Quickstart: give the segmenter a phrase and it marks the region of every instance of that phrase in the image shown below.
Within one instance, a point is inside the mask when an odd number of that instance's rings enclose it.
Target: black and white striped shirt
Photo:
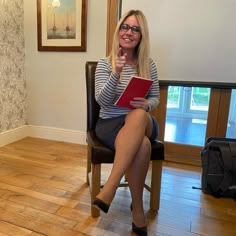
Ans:
[[[130,76],[137,75],[137,66],[129,65],[126,64],[123,68],[121,76],[122,78],[121,80],[112,73],[112,68],[108,58],[103,58],[98,61],[95,76],[95,98],[100,106],[100,117],[104,119],[115,117],[126,114],[130,111],[130,109],[114,105],[117,100],[130,80]],[[158,78],[157,69],[156,65],[152,59],[150,59],[150,78],[154,81],[146,97],[148,101],[149,105],[149,111],[153,110],[159,103],[160,99],[160,94]]]

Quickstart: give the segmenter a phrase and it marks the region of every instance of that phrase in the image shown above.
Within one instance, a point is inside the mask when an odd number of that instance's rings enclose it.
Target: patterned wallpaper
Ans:
[[[24,17],[23,0],[8,0],[4,1],[0,0],[0,133],[4,131],[19,127],[20,126],[26,124],[26,85],[24,69],[25,56],[24,53],[24,30],[23,26],[24,22]]]

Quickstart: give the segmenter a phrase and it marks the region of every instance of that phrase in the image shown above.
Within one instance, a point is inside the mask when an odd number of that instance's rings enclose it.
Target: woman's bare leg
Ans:
[[[139,109],[135,109],[128,114],[126,118],[125,125],[123,126],[118,134],[115,142],[116,152],[113,166],[109,177],[101,192],[99,193],[97,197],[105,202],[105,203],[110,204],[114,197],[116,189],[119,185],[121,179],[124,175],[131,164],[136,157],[139,157],[138,152],[143,142],[145,136],[150,136],[152,132],[153,127],[152,120],[148,113],[143,110]],[[148,158],[150,159],[150,155]]]
[[[131,194],[132,202],[132,208],[133,222],[134,222],[136,226],[141,227],[146,225],[143,206],[143,191],[146,177],[149,166],[150,161],[151,149],[151,144],[148,138],[144,137],[142,144],[135,158],[132,163],[129,167],[127,171],[127,178],[129,185]]]

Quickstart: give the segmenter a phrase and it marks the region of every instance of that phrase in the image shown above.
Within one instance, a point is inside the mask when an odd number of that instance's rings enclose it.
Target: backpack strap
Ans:
[[[232,166],[232,171],[235,175],[236,173],[236,142],[229,142],[229,147],[231,152],[232,158],[232,163],[233,161]]]
[[[231,155],[236,158],[236,142],[229,142],[229,146],[231,151]]]
[[[231,150],[233,164],[232,171],[235,177],[236,175],[236,142],[229,142],[230,152]],[[234,183],[235,185],[229,187],[230,191],[233,193],[233,197],[236,202],[236,184],[234,179]]]
[[[229,187],[232,182],[232,174],[233,160],[231,152],[229,145],[229,143],[227,143],[223,142],[219,143],[218,147],[220,150],[222,157],[222,159],[224,163],[224,177],[221,183],[218,188],[217,192],[225,192]]]

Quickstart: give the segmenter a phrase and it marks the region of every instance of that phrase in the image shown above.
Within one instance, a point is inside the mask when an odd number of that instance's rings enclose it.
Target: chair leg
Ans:
[[[151,181],[151,185],[150,202],[150,209],[154,211],[155,211],[159,210],[160,202],[161,181],[162,169],[162,160],[153,160],[152,163],[152,168]]]
[[[93,201],[100,191],[101,183],[101,164],[92,164],[92,170],[91,185],[90,189],[91,189],[91,213],[92,217],[96,217],[100,216],[100,210],[99,210],[95,207],[92,204]]]
[[[88,145],[87,147],[87,173],[86,177],[87,179],[86,180],[88,185],[90,185],[90,182],[89,175],[91,171],[91,149]]]

